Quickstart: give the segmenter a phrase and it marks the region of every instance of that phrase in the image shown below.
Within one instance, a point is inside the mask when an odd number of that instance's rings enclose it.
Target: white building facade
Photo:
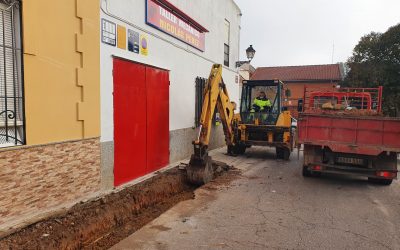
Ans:
[[[101,126],[102,164],[103,188],[109,188],[123,184],[143,175],[190,156],[192,152],[192,142],[196,134],[196,113],[198,109],[199,92],[195,89],[196,79],[208,78],[212,64],[216,63],[224,65],[223,76],[232,100],[239,103],[239,75],[234,63],[239,60],[240,22],[241,12],[233,0],[222,0],[216,1],[208,0],[196,1],[174,0],[101,0]],[[224,145],[222,128],[217,127],[212,140],[213,147]]]

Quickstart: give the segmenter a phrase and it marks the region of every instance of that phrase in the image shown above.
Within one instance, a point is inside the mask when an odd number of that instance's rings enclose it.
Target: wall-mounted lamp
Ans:
[[[243,64],[250,63],[253,58],[254,58],[255,54],[255,52],[256,52],[252,46],[251,44],[246,50],[246,54],[248,59],[248,61],[240,61],[236,62],[236,66],[237,68],[243,65]]]

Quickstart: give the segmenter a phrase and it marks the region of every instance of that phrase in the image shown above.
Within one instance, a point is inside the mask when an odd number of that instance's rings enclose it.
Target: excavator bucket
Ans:
[[[201,159],[198,158],[193,155],[192,156],[188,166],[186,168],[187,175],[189,182],[195,185],[201,185],[205,184],[209,182],[213,179],[214,175],[213,165],[212,164],[212,160],[210,156],[205,156]]]
[[[234,116],[234,110],[235,104],[230,101],[227,89],[222,78],[222,70],[223,66],[220,64],[213,64],[208,81],[204,89],[204,98],[202,106],[202,111],[200,119],[200,125],[197,139],[193,142],[194,148],[194,153],[191,158],[189,165],[187,167],[187,175],[189,182],[197,185],[201,185],[210,182],[214,177],[214,171],[211,157],[208,156],[208,146],[210,139],[213,117],[216,109],[218,109],[223,126],[226,139],[227,142],[231,142],[233,137],[233,132],[232,123]]]

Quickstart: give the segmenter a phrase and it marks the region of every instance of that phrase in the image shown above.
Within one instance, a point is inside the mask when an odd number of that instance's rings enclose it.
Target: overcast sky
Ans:
[[[332,63],[332,52],[334,43],[334,50],[333,63],[345,61],[351,54],[354,47],[362,36],[372,31],[383,32],[392,26],[400,22],[400,0],[235,0],[243,12],[241,30],[241,60],[246,59],[245,50],[251,43],[257,52],[252,64],[257,67],[266,66],[275,66],[321,64],[327,64]]]

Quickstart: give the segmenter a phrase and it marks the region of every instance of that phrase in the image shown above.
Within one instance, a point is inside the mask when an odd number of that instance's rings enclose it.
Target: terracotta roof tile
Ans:
[[[283,81],[298,80],[341,80],[341,76],[339,64],[329,64],[327,65],[317,65],[295,66],[267,67],[259,67],[253,75],[252,80],[260,80],[275,79],[279,79]]]

